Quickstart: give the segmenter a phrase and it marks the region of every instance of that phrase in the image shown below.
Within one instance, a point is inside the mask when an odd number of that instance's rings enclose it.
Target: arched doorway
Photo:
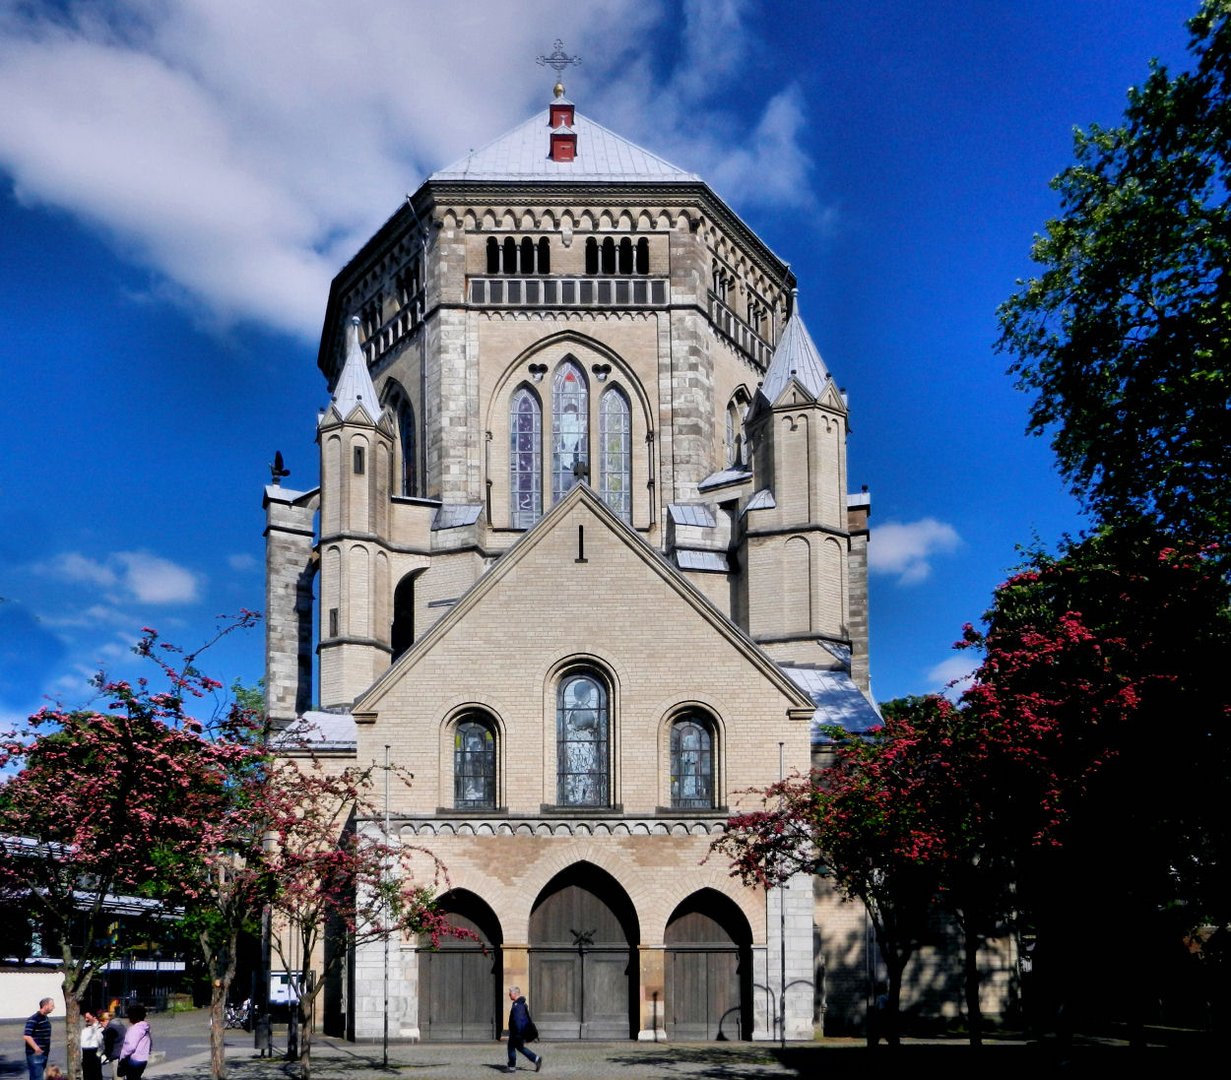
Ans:
[[[639,934],[635,910],[625,891],[613,877],[592,864],[580,863],[560,873],[543,889],[532,910],[529,929],[531,1010],[544,1039],[624,1039],[634,1037],[638,983],[636,956]]]
[[[419,947],[419,1021],[421,1039],[440,1041],[487,1041],[498,1037],[500,1030],[501,985],[501,933],[498,921],[489,906],[475,894],[459,889],[445,894],[437,901],[452,925],[472,931],[479,939],[442,938],[437,948],[432,948],[430,938],[421,939]]]
[[[746,1039],[750,1037],[752,992],[751,931],[746,918],[733,901],[715,890],[704,889],[688,897],[674,911],[665,931],[666,959],[665,979],[666,1027],[669,1038],[679,1040]]]

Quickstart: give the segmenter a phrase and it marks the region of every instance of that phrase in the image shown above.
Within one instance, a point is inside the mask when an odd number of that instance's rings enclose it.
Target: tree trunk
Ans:
[[[212,949],[206,932],[202,932],[200,940],[207,969],[212,973],[210,1007],[210,1067],[213,1080],[224,1080],[226,1073],[225,1053],[226,1003],[235,972],[237,935],[233,934],[228,945],[220,949]]]
[[[223,1080],[226,1074],[225,1057],[225,1028],[226,1024],[225,1007],[229,984],[216,978],[211,985],[211,995],[209,1008],[210,1044],[210,1067],[213,1080]]]
[[[968,919],[964,928],[964,979],[969,1031],[969,1039],[971,1047],[980,1047],[982,1043],[982,1017],[980,993],[980,978],[978,966],[978,953],[982,938],[971,927],[972,920]]]
[[[69,973],[66,971],[62,984],[63,995],[65,1000],[66,1050],[66,1075],[69,1080],[81,1080],[81,1056],[80,1049],[81,1019],[79,991],[72,984]]]

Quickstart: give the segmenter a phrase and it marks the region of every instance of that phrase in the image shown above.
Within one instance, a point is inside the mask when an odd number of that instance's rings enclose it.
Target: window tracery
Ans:
[[[671,803],[673,808],[688,809],[712,809],[714,804],[713,757],[713,740],[709,725],[702,717],[689,715],[672,723],[670,752],[671,770]]]
[[[568,676],[559,684],[557,712],[557,802],[563,806],[603,807],[610,804],[609,773],[609,721],[607,688],[595,675],[583,672]]]

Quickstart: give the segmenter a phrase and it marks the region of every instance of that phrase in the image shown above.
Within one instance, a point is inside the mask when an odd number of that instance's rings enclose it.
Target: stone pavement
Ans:
[[[908,1040],[896,1051],[868,1049],[862,1040],[830,1038],[807,1044],[745,1043],[610,1043],[546,1042],[533,1045],[546,1059],[540,1076],[591,1080],[657,1078],[709,1078],[713,1080],[770,1080],[785,1077],[819,1077],[829,1080],[918,1074],[1002,1080],[1053,1075],[1102,1077],[1118,1070],[1195,1070],[1207,1050],[1204,1040],[1183,1041],[1155,1036],[1145,1051],[1133,1051],[1116,1039],[1078,1039],[1068,1048],[1016,1039],[990,1040],[978,1051],[959,1039]],[[507,1049],[503,1043],[390,1043],[386,1067],[381,1044],[356,1044],[317,1035],[312,1046],[312,1080],[400,1080],[468,1078],[484,1080],[502,1075]],[[209,1080],[206,1014],[197,1011],[177,1015],[159,1014],[151,1017],[157,1045],[165,1048],[165,1057],[152,1063],[145,1075],[150,1080]],[[299,1066],[280,1057],[258,1057],[250,1034],[234,1030],[227,1032],[228,1080],[298,1080]],[[25,1080],[20,1021],[0,1021],[0,1075]],[[63,1058],[63,1026],[55,1028],[52,1061]],[[285,1027],[274,1030],[276,1049],[285,1050]],[[519,1076],[534,1072],[519,1054]]]

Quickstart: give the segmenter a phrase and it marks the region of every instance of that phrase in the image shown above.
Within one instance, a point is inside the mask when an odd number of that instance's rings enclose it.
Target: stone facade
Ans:
[[[802,325],[790,271],[705,184],[577,115],[558,87],[553,133],[543,117],[427,180],[339,274],[332,286],[318,360],[333,398],[318,420],[320,492],[268,488],[268,695],[272,717],[285,720],[315,705],[353,720],[353,757],[363,764],[389,757],[416,775],[388,808],[396,838],[430,849],[450,870],[441,902],[489,943],[488,955],[392,942],[388,986],[384,944],[359,950],[339,1002],[356,1038],[378,1038],[388,997],[393,1031],[422,1038],[489,1038],[500,1028],[503,987],[518,982],[554,1037],[812,1038],[816,1021],[815,899],[807,879],[770,893],[742,886],[706,853],[742,793],[809,766],[814,714],[822,703],[806,676],[820,672],[862,702],[856,721],[868,723],[867,495],[846,495],[847,405]],[[316,670],[305,646],[306,600],[314,573],[319,606]]]

